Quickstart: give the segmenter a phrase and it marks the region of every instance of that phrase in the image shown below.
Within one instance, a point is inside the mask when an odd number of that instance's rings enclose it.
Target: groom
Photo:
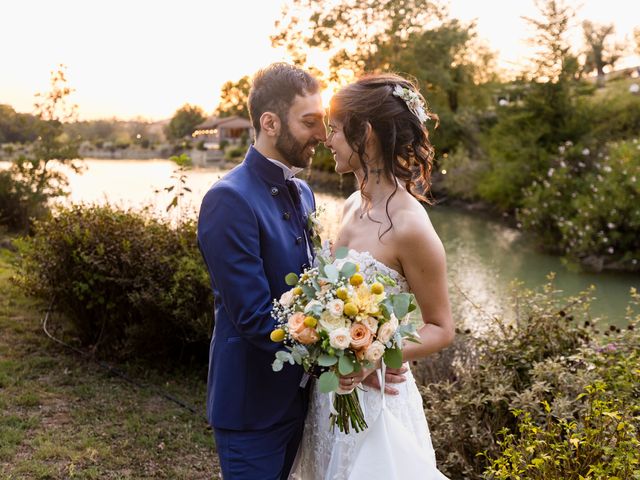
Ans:
[[[301,367],[287,365],[281,372],[273,373],[271,366],[275,353],[281,346],[270,341],[269,335],[275,325],[271,315],[272,301],[288,289],[284,279],[289,272],[299,273],[312,262],[312,249],[306,225],[308,215],[315,210],[315,198],[306,183],[293,177],[297,172],[310,165],[315,146],[326,138],[319,84],[309,73],[287,64],[276,63],[255,74],[249,96],[249,110],[256,137],[243,162],[226,175],[210,189],[203,199],[198,222],[198,242],[209,271],[215,300],[215,327],[210,347],[207,399],[207,414],[214,431],[222,472],[225,479],[287,479],[302,436],[308,396]]]

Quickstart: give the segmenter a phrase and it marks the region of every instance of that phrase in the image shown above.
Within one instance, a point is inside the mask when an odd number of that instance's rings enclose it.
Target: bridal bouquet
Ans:
[[[415,309],[415,297],[409,293],[390,293],[396,286],[395,281],[381,272],[371,271],[361,272],[360,265],[347,259],[348,249],[342,247],[336,251],[335,258],[319,253],[317,266],[304,271],[300,277],[292,273],[284,279],[292,288],[283,294],[279,300],[275,300],[272,315],[276,321],[276,327],[271,333],[271,341],[284,343],[286,349],[277,352],[272,367],[274,371],[280,371],[286,363],[302,365],[307,374],[318,375],[320,392],[335,394],[330,420],[332,429],[337,425],[342,432],[349,433],[350,425],[357,433],[367,427],[357,393],[354,389],[345,392],[339,388],[339,375],[347,375],[365,368],[374,368],[381,359],[391,368],[401,368],[403,339],[417,341],[416,328],[409,320],[409,313]]]

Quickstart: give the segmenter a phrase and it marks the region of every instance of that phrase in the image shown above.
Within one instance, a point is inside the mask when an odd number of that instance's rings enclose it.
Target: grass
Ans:
[[[217,458],[211,432],[203,417],[189,412],[157,393],[158,388],[167,391],[204,413],[205,381],[201,375],[152,371],[139,365],[117,366],[144,387],[134,385],[54,342],[45,335],[41,326],[42,306],[25,296],[12,279],[15,272],[15,254],[0,247],[0,412],[0,479],[209,479],[218,475]]]

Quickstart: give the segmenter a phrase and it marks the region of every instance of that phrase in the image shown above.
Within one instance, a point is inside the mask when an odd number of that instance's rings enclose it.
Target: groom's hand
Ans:
[[[385,393],[391,395],[398,395],[398,390],[389,384],[397,384],[405,382],[406,380],[405,374],[408,369],[405,365],[398,369],[387,368],[385,376]],[[364,379],[362,384],[380,390],[380,385],[377,374],[371,374]]]

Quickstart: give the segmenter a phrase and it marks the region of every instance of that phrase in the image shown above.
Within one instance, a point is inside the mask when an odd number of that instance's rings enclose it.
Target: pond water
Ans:
[[[464,319],[469,327],[481,327],[488,316],[498,314],[507,307],[511,283],[517,278],[530,288],[542,286],[550,272],[556,272],[556,286],[570,295],[595,285],[597,298],[591,311],[596,315],[608,317],[611,323],[622,325],[630,287],[640,288],[640,275],[605,272],[597,274],[576,272],[567,268],[558,257],[542,254],[536,251],[530,241],[521,232],[493,219],[445,206],[428,207],[429,215],[447,251],[450,291],[455,317],[459,324]],[[108,202],[125,207],[138,208],[147,205],[159,215],[166,215],[166,208],[175,194],[166,192],[164,188],[176,184],[175,174],[176,166],[168,160],[88,160],[84,162],[85,170],[82,174],[69,174],[70,195],[64,202]],[[171,210],[172,215],[196,215],[201,199],[211,185],[228,170],[211,167],[188,170],[185,183],[192,191],[186,193],[180,208]],[[323,211],[321,218],[327,237],[335,236],[342,209],[342,197],[336,194],[316,192],[316,198]]]

